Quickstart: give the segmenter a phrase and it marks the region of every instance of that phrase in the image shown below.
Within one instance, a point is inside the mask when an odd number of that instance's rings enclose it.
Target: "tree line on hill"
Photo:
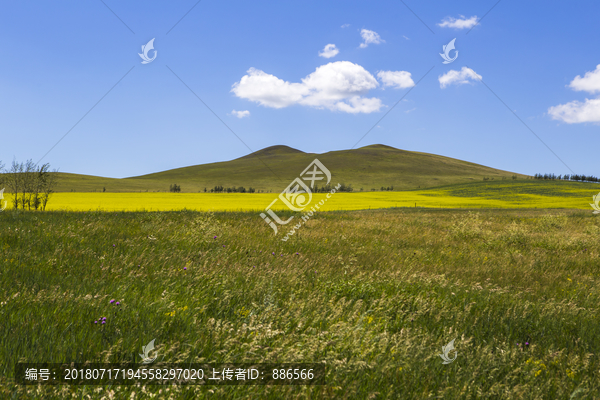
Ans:
[[[214,193],[255,193],[256,189],[251,187],[247,189],[242,186],[238,187],[232,186],[234,187],[229,187],[225,188],[222,186],[217,185],[209,190],[206,188],[204,188],[204,192],[207,193],[207,192]]]
[[[518,178],[518,176],[516,175],[512,175],[512,180],[517,180]],[[490,177],[483,177],[483,181],[487,181],[490,180]],[[501,176],[502,180],[507,180],[507,177],[505,176]],[[494,177],[492,177],[491,180],[494,180]]]
[[[256,189],[251,187],[247,189],[241,186],[236,188],[235,186],[231,188],[225,188],[222,186],[216,186],[209,191],[205,188],[204,192],[217,193],[255,193]],[[329,184],[319,187],[318,186],[310,190],[314,193],[322,193],[329,192],[334,188]],[[353,190],[352,185],[345,185],[343,182],[338,190],[337,188],[336,191],[340,192],[352,192]]]
[[[312,188],[312,192],[319,193],[332,192],[330,191],[334,188],[329,184],[326,185],[319,188],[318,186],[313,189]],[[339,188],[336,189],[336,192],[351,192],[354,190],[351,184],[347,185],[345,183],[341,183]]]
[[[14,209],[45,210],[47,205],[56,185],[58,177],[56,170],[51,171],[48,163],[39,166],[30,160],[19,163],[14,160],[9,169],[5,169],[4,164],[0,161],[0,188],[6,184],[9,190],[14,196],[11,200]]]
[[[220,185],[216,185],[216,186],[210,189],[205,187],[204,190],[205,193],[253,193],[268,192],[264,190],[263,191],[250,187],[247,190],[244,186],[234,187],[236,186],[226,188]],[[322,193],[329,192],[334,188],[329,184],[319,187],[318,186],[311,190],[316,193]],[[351,185],[347,185],[342,183],[336,191],[341,192],[351,192],[354,190]],[[176,184],[171,184],[169,190],[171,192],[177,193],[181,192],[181,186]],[[386,190],[390,190],[389,186]],[[390,189],[393,190],[393,185]],[[382,190],[385,190],[382,186]]]
[[[576,174],[570,175],[569,174],[556,176],[555,174],[535,174],[533,179],[546,180],[567,180],[571,181],[590,182],[598,183],[600,180],[599,178],[591,175],[580,175]]]

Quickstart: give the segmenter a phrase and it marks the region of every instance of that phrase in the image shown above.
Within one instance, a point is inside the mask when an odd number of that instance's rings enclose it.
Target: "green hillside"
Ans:
[[[447,157],[432,154],[402,150],[383,145],[370,145],[358,149],[333,151],[321,154],[307,153],[285,146],[272,146],[234,160],[180,168],[134,177],[119,179],[62,173],[57,192],[79,191],[101,191],[105,189],[109,192],[168,191],[170,185],[175,183],[181,186],[182,192],[198,192],[218,185],[226,187],[252,187],[261,191],[280,192],[308,166],[317,157],[332,173],[332,184],[342,183],[351,184],[358,192],[362,187],[365,192],[382,187],[394,186],[394,190],[408,190],[480,181],[485,177],[496,180],[504,178],[509,179],[516,174],[520,180],[527,176]]]

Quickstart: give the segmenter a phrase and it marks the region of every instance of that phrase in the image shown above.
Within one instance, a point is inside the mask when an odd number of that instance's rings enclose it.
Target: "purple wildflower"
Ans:
[[[99,322],[97,320],[93,322],[96,324]]]
[[[120,305],[120,302],[116,302],[116,305]]]
[[[217,237],[218,236],[214,236],[213,239],[216,239]]]
[[[525,345],[529,345],[528,341],[527,343],[526,341]]]
[[[102,324],[105,324],[107,322],[104,320],[103,319]]]
[[[113,243],[113,247],[116,247],[115,243],[114,245]]]
[[[112,298],[110,301],[111,304],[115,302],[114,298],[113,300]]]
[[[187,267],[182,268],[185,270],[187,270]]]

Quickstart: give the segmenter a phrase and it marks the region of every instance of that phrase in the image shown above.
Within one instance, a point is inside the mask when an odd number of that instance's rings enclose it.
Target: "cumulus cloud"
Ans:
[[[587,99],[583,102],[577,101],[573,101],[568,103],[555,106],[549,108],[548,113],[551,115],[552,119],[563,121],[570,124],[574,123],[593,122],[600,122],[600,99]]]
[[[369,90],[378,87],[378,81],[361,66],[348,61],[337,61],[318,67],[314,72],[303,78],[301,83],[288,82],[254,68],[250,68],[240,81],[233,84],[231,91],[238,97],[250,100],[265,106],[275,108],[282,108],[297,104],[321,109],[325,108],[330,110],[351,113],[368,113],[379,111],[383,105],[380,99],[363,97]]]
[[[445,28],[445,27],[449,28],[460,29],[467,29],[471,28],[476,25],[478,20],[477,16],[473,16],[467,19],[465,16],[460,15],[460,18],[457,19],[452,17],[447,17],[442,20],[442,22],[437,24],[439,26]]]
[[[379,34],[373,31],[365,29],[361,29],[361,37],[363,38],[364,42],[360,44],[360,48],[365,48],[370,44],[379,44],[385,41],[381,38]]]
[[[595,122],[600,122],[600,98],[590,99],[586,98],[584,102],[574,101],[568,103],[555,106],[549,108],[548,112],[552,119],[559,120],[570,124],[574,123]],[[569,87],[576,91],[585,91],[592,94],[600,91],[600,65],[598,65],[594,71],[589,71],[582,77],[578,75],[570,82]]]
[[[449,85],[454,84],[459,85],[469,83],[476,80],[481,80],[482,76],[477,74],[471,69],[466,67],[462,67],[460,71],[455,70],[451,70],[444,74],[438,77],[438,80],[442,89],[443,89]]]
[[[340,27],[342,28],[346,28],[350,26],[350,24],[344,24]]]
[[[320,52],[319,51],[319,56],[326,58],[330,58],[333,57],[339,53],[339,50],[337,49],[335,44],[327,44],[324,49]]]
[[[284,81],[275,76],[254,68],[250,68],[240,81],[236,83],[232,86],[232,91],[236,96],[258,102],[262,105],[275,108],[283,108],[299,102],[304,96],[308,94],[308,89],[302,83],[292,83]]]
[[[600,64],[598,64],[595,71],[587,72],[582,79],[578,74],[569,85],[573,90],[578,91],[586,91],[590,93],[600,92]]]
[[[233,115],[240,119],[246,117],[250,116],[250,112],[248,110],[240,111],[232,110],[231,115]]]
[[[386,86],[391,86],[398,89],[402,89],[414,86],[414,82],[411,77],[411,73],[404,71],[379,71],[377,76],[382,82]]]

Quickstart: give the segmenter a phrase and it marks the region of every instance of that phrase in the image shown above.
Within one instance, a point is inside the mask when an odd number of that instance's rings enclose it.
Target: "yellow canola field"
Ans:
[[[274,200],[278,198],[278,193],[243,194],[239,193],[222,194],[202,193],[76,193],[69,192],[53,194],[46,210],[92,211],[167,211],[184,209],[202,211],[255,211],[264,210]],[[400,207],[453,208],[571,208],[592,210],[589,204],[593,194],[575,193],[571,196],[551,196],[528,194],[517,194],[509,198],[496,199],[491,196],[481,197],[467,197],[449,196],[444,191],[429,191],[335,193],[320,207],[320,211],[374,209]],[[315,204],[326,199],[326,194],[315,193],[308,207],[303,211],[308,211]],[[281,200],[277,200],[271,209],[278,210],[288,209]],[[10,194],[5,194],[5,200],[8,200],[10,210]]]

